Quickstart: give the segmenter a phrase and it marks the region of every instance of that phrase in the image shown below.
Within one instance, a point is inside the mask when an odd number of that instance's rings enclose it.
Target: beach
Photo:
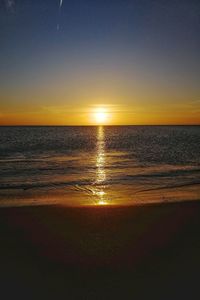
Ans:
[[[200,300],[200,84],[200,0],[168,1],[147,0],[143,1],[129,0],[105,1],[95,0],[76,1],[52,0],[34,1],[0,0],[0,30],[1,34],[0,69],[0,300],[159,300]]]
[[[200,204],[197,200],[188,202],[151,204],[137,206],[96,206],[75,208],[58,205],[34,206],[0,208],[0,215],[0,263],[1,267],[0,276],[1,293],[2,299],[47,299],[52,298],[83,299],[196,299],[200,294],[198,285],[200,268]]]

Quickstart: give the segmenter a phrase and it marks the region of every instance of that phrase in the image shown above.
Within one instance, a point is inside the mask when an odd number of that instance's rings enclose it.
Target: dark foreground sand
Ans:
[[[0,299],[7,299],[129,299],[200,299],[200,202],[187,202],[189,203],[163,204],[149,205],[141,207],[107,207],[73,208],[54,206],[11,208],[0,208]]]

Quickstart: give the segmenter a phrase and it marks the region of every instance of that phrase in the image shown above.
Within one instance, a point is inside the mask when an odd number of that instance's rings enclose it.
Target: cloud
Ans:
[[[14,12],[15,10],[15,0],[4,0],[5,5],[7,10],[11,12]]]

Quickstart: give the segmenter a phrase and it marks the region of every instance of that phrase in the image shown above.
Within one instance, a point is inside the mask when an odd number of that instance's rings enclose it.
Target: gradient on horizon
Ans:
[[[137,0],[106,0],[64,1],[60,7],[60,1],[53,0],[35,1],[15,0],[5,0],[0,2],[0,34],[1,38],[0,71],[0,125],[90,125],[97,124],[93,117],[95,109],[105,109],[109,116],[105,123],[109,125],[154,124],[200,124],[200,90],[199,86],[200,70],[200,2],[196,0],[169,1]]]

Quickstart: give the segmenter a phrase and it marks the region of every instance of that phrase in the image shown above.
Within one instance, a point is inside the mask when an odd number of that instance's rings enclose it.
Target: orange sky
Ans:
[[[102,104],[97,106],[89,106],[76,111],[76,106],[74,109],[60,106],[58,107],[41,108],[40,110],[34,112],[28,111],[5,112],[0,115],[0,125],[98,125],[100,122],[103,125],[143,125],[147,124],[151,125],[156,124],[200,124],[199,112],[198,108],[192,109],[189,107],[178,107],[175,105],[171,107],[156,107],[150,105],[145,107],[128,107],[109,105]],[[102,119],[104,120],[99,122],[96,116],[97,109],[100,113],[102,112],[106,117]]]

